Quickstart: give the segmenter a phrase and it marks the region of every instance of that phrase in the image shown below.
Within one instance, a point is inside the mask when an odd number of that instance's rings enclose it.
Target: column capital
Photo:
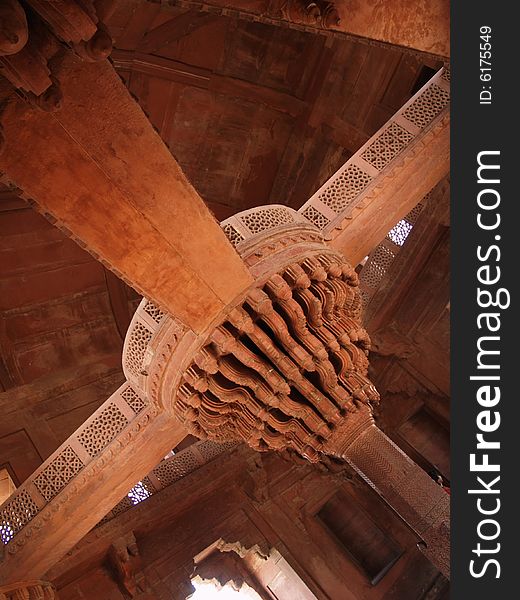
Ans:
[[[345,458],[349,448],[353,443],[371,427],[375,427],[374,421],[370,407],[366,405],[361,405],[356,412],[349,414],[347,418],[337,427],[331,437],[330,437],[324,450],[327,454],[341,458]]]

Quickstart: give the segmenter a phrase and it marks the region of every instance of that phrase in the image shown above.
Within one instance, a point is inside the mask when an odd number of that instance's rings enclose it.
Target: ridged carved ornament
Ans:
[[[254,285],[224,311],[220,320],[199,339],[187,344],[177,337],[169,355],[149,352],[135,333],[146,317],[138,312],[125,343],[127,378],[146,389],[155,380],[154,392],[160,404],[173,411],[191,433],[200,438],[218,441],[244,441],[257,451],[290,450],[315,463],[322,454],[336,453],[331,448],[336,432],[343,432],[360,408],[365,407],[362,414],[370,414],[370,405],[379,401],[379,395],[367,376],[370,339],[360,322],[361,308],[357,274],[342,256],[327,246],[319,230],[295,211],[284,206],[284,219],[280,218],[278,205],[245,212],[231,218],[236,227],[255,221],[255,231],[245,232],[235,246],[256,279]],[[154,338],[166,344],[173,320],[166,315],[155,326]],[[142,356],[136,369],[135,355]],[[229,231],[228,222],[223,222],[223,229]]]

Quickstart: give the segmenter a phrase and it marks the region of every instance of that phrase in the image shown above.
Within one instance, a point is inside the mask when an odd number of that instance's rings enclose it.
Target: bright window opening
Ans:
[[[139,503],[151,496],[150,492],[145,486],[142,481],[139,481],[130,491],[127,495],[130,499],[134,505]]]
[[[388,234],[388,236],[396,245],[401,246],[403,245],[411,230],[413,226],[407,221],[403,219],[400,221],[392,228]]]
[[[16,488],[6,468],[0,468],[0,505],[4,503],[15,490]],[[4,544],[8,543],[13,539],[14,535],[13,523],[10,517],[6,516],[5,518],[0,519],[0,542]]]
[[[192,580],[192,584],[196,590],[194,594],[188,598],[191,600],[260,600],[258,594],[250,587],[244,583],[239,591],[236,591],[229,583],[221,587],[212,581],[202,581],[198,576]]]

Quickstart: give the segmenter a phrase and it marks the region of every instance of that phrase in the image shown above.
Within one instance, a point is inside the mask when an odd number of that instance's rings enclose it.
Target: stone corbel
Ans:
[[[242,486],[245,493],[253,502],[262,503],[266,502],[269,498],[268,479],[263,460],[261,455],[256,455],[249,461],[249,465]]]
[[[287,0],[282,9],[282,14],[285,19],[292,22],[321,27],[327,29],[340,26],[340,17],[334,3],[326,0]]]
[[[108,57],[112,50],[112,39],[106,28],[99,20],[93,0],[55,0],[51,2],[40,0],[26,0],[32,10],[26,13],[22,4],[17,0],[3,0],[0,9],[0,66],[4,77],[16,88],[22,91],[28,100],[46,111],[55,111],[61,107],[61,92],[57,81],[53,74],[54,62],[65,52],[72,51],[83,59],[89,62],[103,60]]]
[[[129,598],[147,598],[150,591],[148,583],[142,569],[142,561],[133,531],[129,533],[115,540],[108,551],[108,559],[111,573],[118,584]]]

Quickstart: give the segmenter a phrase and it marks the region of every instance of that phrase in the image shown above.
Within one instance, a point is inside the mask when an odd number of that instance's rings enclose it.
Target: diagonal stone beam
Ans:
[[[420,90],[377,132],[299,209],[300,213],[322,230],[332,247],[344,254],[351,263],[356,265],[376,247],[397,222],[404,218],[438,182],[448,174],[450,166],[450,149],[449,142],[450,124],[449,103],[450,99],[449,70],[444,67]]]
[[[232,299],[251,283],[251,276],[200,197],[187,180],[177,163],[108,62],[92,63],[81,61],[71,53],[66,53],[52,69],[63,94],[62,108],[54,112],[45,112],[17,97],[12,97],[0,116],[5,142],[0,164],[5,180],[18,186],[29,200],[130,285],[175,315],[196,332],[201,332]]]
[[[135,483],[144,478],[174,446],[186,436],[186,430],[174,417],[126,382],[73,434],[57,449],[29,479],[24,482],[0,508],[0,542],[3,556],[0,560],[0,582],[9,583],[40,577],[57,562],[113,508]]]

